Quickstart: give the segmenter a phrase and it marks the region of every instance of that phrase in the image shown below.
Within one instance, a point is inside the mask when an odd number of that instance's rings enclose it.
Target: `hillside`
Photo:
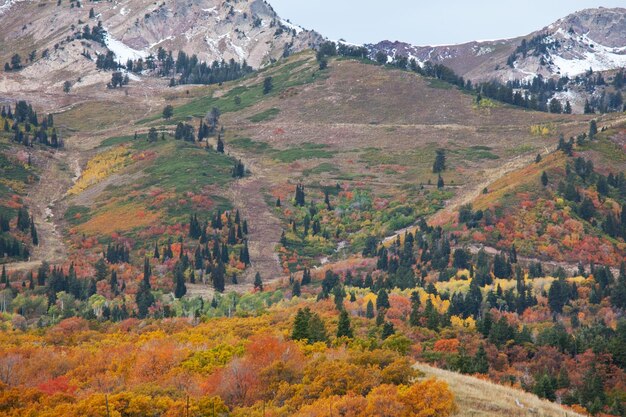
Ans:
[[[583,415],[570,410],[565,410],[561,407],[550,402],[540,399],[533,395],[511,388],[491,383],[481,379],[435,368],[425,364],[418,363],[414,367],[428,377],[433,377],[446,382],[455,396],[459,409],[454,415],[460,417],[471,417],[475,416],[496,417],[505,415],[515,417],[534,415],[549,417],[578,417]]]
[[[2,41],[28,49],[60,46],[53,52],[2,72],[0,106],[0,414],[11,417],[88,416],[102,417],[247,416],[353,416],[424,417],[521,415],[626,417],[626,262],[626,116],[621,112],[540,112],[536,97],[511,105],[506,97],[487,93],[488,84],[474,88],[441,66],[416,67],[397,59],[386,64],[365,58],[363,49],[331,44],[280,19],[264,1],[201,1],[185,4],[172,0],[161,6],[130,0],[121,3],[7,2],[0,10]],[[597,25],[589,36],[601,37],[602,25],[581,13],[564,19],[578,30]],[[78,16],[91,27],[79,37],[66,36]],[[205,65],[192,55],[208,60],[225,58],[233,61]],[[616,96],[618,71],[606,76]],[[220,36],[224,42],[212,50],[210,40]],[[254,68],[236,62],[247,58]]]
[[[16,90],[45,90],[60,93],[64,82],[69,81],[78,89],[107,81],[106,75],[96,70],[96,56],[111,51],[119,64],[126,65],[127,61],[142,59],[148,68],[133,80],[149,75],[149,59],[156,59],[160,47],[176,56],[179,51],[195,54],[200,61],[211,63],[216,60],[246,62],[253,67],[258,68],[289,54],[313,47],[320,42],[321,36],[314,32],[304,30],[280,18],[264,0],[236,1],[200,0],[189,3],[173,0],[158,4],[143,0],[133,0],[82,4],[77,1],[55,3],[43,1],[14,2],[7,0],[0,13],[0,37],[4,45],[15,46],[1,49],[0,62],[9,64],[14,54],[20,55],[22,71],[2,72],[0,91],[4,93]],[[95,30],[98,26],[101,32],[97,37]]]

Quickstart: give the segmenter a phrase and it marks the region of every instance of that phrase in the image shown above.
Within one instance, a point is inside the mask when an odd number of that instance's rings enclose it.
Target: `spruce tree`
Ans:
[[[351,338],[353,337],[353,331],[351,327],[350,319],[347,311],[345,309],[341,311],[339,318],[337,332],[336,334],[338,338],[344,337]]]
[[[477,352],[474,358],[474,369],[476,373],[483,374],[487,374],[489,370],[489,365],[485,349],[483,344],[480,344]]]
[[[184,272],[181,264],[179,261],[174,268],[174,282],[175,286],[174,291],[174,295],[177,299],[181,298],[186,294],[187,290],[185,282]]]
[[[384,322],[383,327],[381,335],[381,339],[383,340],[387,339],[391,335],[395,334],[395,330],[394,325],[390,322]]]
[[[254,286],[255,290],[257,290],[261,292],[263,291],[263,284],[261,276],[259,272],[258,271],[255,275],[254,282]]]
[[[446,162],[445,149],[436,149],[436,155],[435,160],[433,164],[433,173],[440,173],[446,170]]]
[[[369,300],[367,304],[366,311],[366,318],[371,319],[375,317],[374,306],[371,300]]]
[[[300,297],[301,295],[301,286],[300,281],[296,280],[293,285],[292,290],[292,296],[296,297]]]
[[[39,243],[37,231],[33,220],[31,217],[30,228],[31,237],[33,245],[38,246]]]
[[[294,322],[291,338],[294,340],[307,340],[309,337],[308,327],[311,314],[310,309],[307,307],[303,309],[298,309]]]

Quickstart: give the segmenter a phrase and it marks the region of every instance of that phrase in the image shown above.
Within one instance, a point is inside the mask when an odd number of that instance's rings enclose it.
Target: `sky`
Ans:
[[[280,17],[308,29],[313,29],[333,40],[343,39],[354,44],[375,43],[382,40],[402,41],[417,45],[433,45],[463,43],[474,40],[485,40],[509,38],[528,34],[544,27],[558,19],[578,10],[594,7],[626,7],[626,0],[524,0],[515,2],[508,0],[414,0],[268,0]]]

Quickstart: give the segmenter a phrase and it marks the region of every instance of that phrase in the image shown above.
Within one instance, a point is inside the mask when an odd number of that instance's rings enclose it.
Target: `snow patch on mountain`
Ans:
[[[105,39],[105,44],[108,49],[114,53],[116,57],[116,61],[121,64],[125,64],[129,59],[132,60],[144,59],[150,54],[145,50],[137,50],[132,48],[120,41],[112,37],[110,33],[107,32]]]

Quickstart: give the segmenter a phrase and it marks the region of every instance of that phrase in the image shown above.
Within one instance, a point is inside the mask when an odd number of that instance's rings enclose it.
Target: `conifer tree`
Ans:
[[[37,231],[33,220],[31,217],[30,228],[31,237],[33,245],[38,246],[39,244],[38,236]]]
[[[374,306],[371,300],[369,300],[367,304],[366,311],[366,318],[371,319],[375,317]]]
[[[311,315],[310,309],[307,307],[303,309],[298,309],[294,322],[291,338],[294,340],[305,340],[309,338],[308,328],[309,324],[309,320]]]
[[[174,282],[175,286],[174,291],[174,295],[177,299],[181,298],[185,295],[187,291],[182,263],[178,262],[174,268]]]
[[[435,160],[433,164],[433,173],[440,173],[446,170],[446,162],[445,149],[436,149],[436,155]]]
[[[347,311],[345,309],[341,311],[339,318],[337,332],[337,338],[345,337],[352,338],[353,336],[353,331],[351,327],[350,319]]]
[[[255,275],[254,282],[254,286],[255,290],[257,290],[261,292],[263,291],[263,284],[261,276],[259,272],[258,271]]]
[[[295,281],[292,288],[292,296],[296,297],[300,297],[301,295],[301,286],[300,281],[296,280]]]

